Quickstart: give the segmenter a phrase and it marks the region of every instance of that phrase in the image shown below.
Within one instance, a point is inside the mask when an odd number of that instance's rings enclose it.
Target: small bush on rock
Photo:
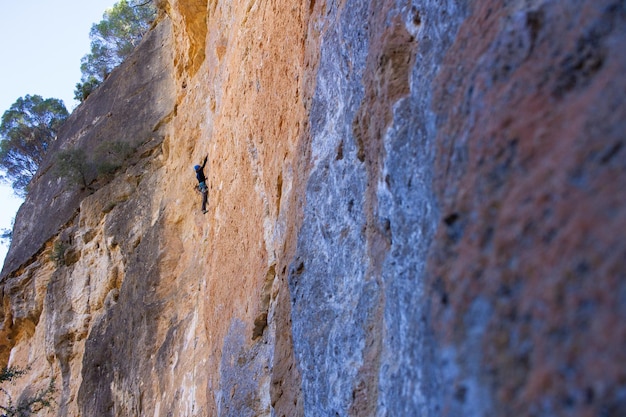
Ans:
[[[4,396],[3,403],[0,404],[0,409],[2,413],[0,417],[26,417],[37,413],[43,409],[52,407],[53,400],[53,395],[55,391],[54,378],[51,378],[47,387],[38,391],[34,394],[28,395],[21,394],[18,401],[14,402],[12,397],[6,389],[0,387],[0,393]],[[28,370],[15,367],[5,367],[0,370],[0,384],[7,382],[12,382],[16,379],[26,374]]]
[[[53,246],[52,250],[49,256],[49,259],[54,262],[57,267],[65,265],[65,253],[69,246],[63,242],[57,241]]]
[[[62,151],[57,154],[55,168],[56,176],[66,178],[70,184],[79,186],[82,190],[96,191],[92,186],[93,182],[100,180],[107,181],[111,180],[113,176],[135,152],[136,148],[125,142],[119,141],[103,142],[96,150],[92,158],[88,157],[83,149],[71,149]]]

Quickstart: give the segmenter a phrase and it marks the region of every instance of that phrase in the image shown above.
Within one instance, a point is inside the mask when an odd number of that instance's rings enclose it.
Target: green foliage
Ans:
[[[54,379],[52,377],[47,387],[38,391],[33,395],[21,395],[17,403],[14,403],[13,398],[6,389],[0,387],[0,392],[4,395],[6,404],[1,404],[0,409],[2,413],[0,417],[24,417],[29,416],[45,408],[51,408],[53,401],[53,395],[55,391]],[[0,370],[0,384],[6,382],[11,382],[25,374],[29,370],[12,367],[6,367]]]
[[[82,102],[100,85],[101,81],[90,75],[84,82],[76,84],[76,88],[74,92],[74,99],[80,102]]]
[[[49,258],[52,262],[54,262],[57,267],[65,265],[65,253],[68,247],[68,245],[60,241],[56,241],[50,253]]]
[[[96,150],[93,158],[88,157],[82,149],[71,149],[59,152],[57,156],[55,167],[55,172],[57,176],[67,179],[70,184],[79,186],[83,189],[91,189],[92,182],[96,180],[110,180],[115,172],[122,167],[127,159],[135,152],[135,148],[125,142],[116,141],[102,143]]]
[[[99,146],[96,152],[96,156],[97,160],[96,165],[96,169],[99,177],[109,177],[115,173],[118,169],[122,167],[125,161],[133,154],[135,150],[132,146],[125,142],[116,141],[114,142],[105,142]]]
[[[59,129],[68,117],[68,112],[61,100],[52,98],[44,99],[38,95],[28,95],[20,98],[3,114],[0,126],[0,169],[6,173],[1,179],[12,184],[14,192],[19,196],[24,197],[27,191],[27,187],[42,161],[51,143],[55,140]]]
[[[94,169],[92,165],[88,160],[84,150],[80,149],[70,149],[59,152],[56,156],[55,172],[59,177],[66,178],[72,184],[77,185],[84,189],[88,189],[92,178]]]
[[[4,228],[5,229],[0,229],[0,241],[4,244],[10,244],[12,240],[12,229]]]
[[[0,384],[4,382],[11,381],[22,376],[26,374],[26,370],[15,367],[5,367],[0,370]]]
[[[93,25],[90,32],[91,46],[91,52],[82,58],[81,63],[82,81],[76,85],[75,98],[81,102],[103,82],[113,69],[123,62],[133,51],[149,28],[156,15],[156,9],[152,1],[128,0],[121,0],[103,14],[103,20]]]

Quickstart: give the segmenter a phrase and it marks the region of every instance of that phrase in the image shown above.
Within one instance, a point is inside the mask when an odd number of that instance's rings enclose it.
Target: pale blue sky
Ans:
[[[73,100],[75,84],[80,81],[80,59],[90,51],[89,31],[93,23],[100,22],[104,12],[119,0],[0,0],[0,57],[0,114],[4,113],[19,98],[28,94],[61,99],[70,112],[78,104]],[[10,186],[0,185],[0,229],[9,228],[21,201],[14,196]],[[0,244],[0,262],[3,262],[8,248]]]

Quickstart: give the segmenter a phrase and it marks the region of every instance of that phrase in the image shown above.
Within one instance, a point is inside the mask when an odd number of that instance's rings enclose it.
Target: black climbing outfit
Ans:
[[[208,156],[204,158],[204,160],[201,166],[195,166],[196,177],[198,181],[198,189],[202,194],[202,209],[203,213],[208,212],[206,208],[208,200],[208,188],[206,184],[206,178],[203,170],[207,162]]]

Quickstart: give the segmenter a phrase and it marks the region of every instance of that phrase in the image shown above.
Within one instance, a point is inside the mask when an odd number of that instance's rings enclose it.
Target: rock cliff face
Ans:
[[[513,415],[621,416],[626,414],[626,239],[626,138],[626,5],[622,0],[417,1],[273,1],[162,0],[160,18],[133,56],[73,113],[36,177],[16,220],[13,241],[1,275],[0,364],[31,366],[31,371],[7,390],[15,395],[43,387],[53,376],[57,389],[54,416],[495,416]],[[124,142],[135,150],[113,176],[88,175],[89,188],[81,189],[55,174],[56,154],[67,149],[84,149],[90,158],[102,144]],[[208,213],[202,214],[193,169],[207,155]]]

